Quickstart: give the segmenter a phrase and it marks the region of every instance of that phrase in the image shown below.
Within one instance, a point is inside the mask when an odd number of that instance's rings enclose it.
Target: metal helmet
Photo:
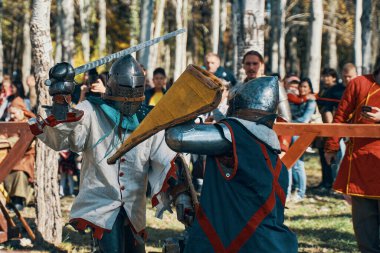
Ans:
[[[230,117],[235,117],[244,119],[268,126],[268,127],[272,127],[275,119],[277,116],[276,112],[279,101],[279,86],[277,77],[259,77],[261,78],[253,79],[246,83],[240,85],[234,96],[229,101],[229,108],[227,114]]]
[[[112,100],[123,115],[130,116],[136,113],[140,107],[145,98],[144,94],[145,76],[143,70],[140,65],[130,54],[119,59],[112,64],[109,74],[109,78],[107,83],[106,92],[103,98],[107,100]]]

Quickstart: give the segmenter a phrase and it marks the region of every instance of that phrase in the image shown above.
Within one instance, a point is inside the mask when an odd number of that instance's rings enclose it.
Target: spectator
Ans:
[[[86,78],[84,83],[80,86],[81,91],[80,96],[78,103],[81,102],[86,99],[86,97],[92,95],[90,96],[100,97],[102,93],[103,94],[105,93],[106,89],[105,85],[102,80],[99,76],[96,70],[97,69],[91,69],[88,73],[87,78]]]
[[[305,102],[298,104],[290,103],[292,110],[292,122],[297,123],[309,123],[312,117],[316,110],[316,103],[315,99],[307,99],[308,95],[313,94],[312,84],[309,78],[305,78],[300,81],[299,86],[299,97],[305,100]],[[303,158],[301,157],[295,164],[292,168],[293,189],[296,190],[296,195],[293,200],[296,202],[302,201],[305,196],[306,188],[306,175],[305,171]],[[294,142],[298,137],[293,137]],[[288,193],[290,193],[290,189],[288,189]],[[297,82],[295,80],[291,82]]]
[[[231,84],[233,86],[235,85],[237,81],[233,74],[220,65],[220,57],[216,54],[209,52],[211,53],[206,54],[205,59],[205,66],[208,71],[212,73],[217,77],[225,80]]]
[[[333,186],[334,190],[344,194],[351,195],[352,201],[352,218],[355,235],[360,252],[380,252],[380,241],[379,237],[380,219],[380,202],[379,198],[380,194],[380,189],[379,185],[380,179],[379,169],[380,159],[380,139],[372,138],[351,138],[347,145],[349,150],[345,154]],[[333,123],[373,124],[380,123],[380,66],[378,65],[373,73],[355,78],[350,81],[343,95],[334,117]],[[326,141],[325,148],[325,154],[326,162],[330,164],[339,149],[339,138],[330,138]],[[370,112],[363,111],[363,106],[370,106]]]
[[[331,68],[325,68],[322,72],[321,81],[322,79],[320,91],[318,95],[318,104],[319,110],[322,116],[323,123],[332,123],[333,116],[329,108],[331,108],[331,102],[323,99],[328,99],[331,97],[334,90],[342,92],[342,86],[332,89],[337,84],[338,76],[337,72]],[[322,170],[322,182],[316,187],[324,191],[331,189],[333,182],[333,175],[331,166],[327,164],[325,159],[324,152],[324,148],[325,138],[316,138],[315,144],[318,149],[319,153],[321,166]]]
[[[28,204],[31,199],[32,193],[32,184],[34,180],[34,171],[35,153],[34,142],[26,152],[24,156],[13,168],[10,174],[5,178],[4,182],[4,186],[8,193],[14,206],[19,210],[22,210],[26,204]],[[35,115],[26,109],[25,103],[23,101],[20,97],[16,97],[10,104],[9,111],[10,117],[10,121],[17,122],[26,122],[28,118],[35,117]],[[14,144],[18,141],[19,137],[17,136],[8,136],[9,142]]]
[[[145,104],[151,106],[155,106],[162,97],[166,92],[166,85],[167,79],[165,71],[163,68],[156,68],[153,72],[153,79],[154,88],[147,89],[145,92]]]

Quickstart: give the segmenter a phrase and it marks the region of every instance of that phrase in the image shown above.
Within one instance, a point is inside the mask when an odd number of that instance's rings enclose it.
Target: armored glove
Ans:
[[[51,110],[46,114],[48,115],[46,119],[44,119],[40,116],[29,120],[29,126],[33,134],[36,135],[43,133],[43,128],[47,125],[54,126],[60,123],[67,122],[73,122],[81,119],[83,115],[83,111],[77,110],[70,106],[71,102],[71,95],[74,91],[75,87],[75,83],[74,79],[75,75],[75,70],[69,63],[63,62],[64,63],[59,63],[52,67],[49,72],[49,79],[44,82],[49,88],[49,93],[53,98],[53,103],[52,107],[46,107]]]
[[[183,192],[176,197],[175,202],[174,201],[177,215],[177,219],[186,226],[191,226],[194,220],[195,212],[194,207],[193,209],[192,201],[190,196],[187,192]]]

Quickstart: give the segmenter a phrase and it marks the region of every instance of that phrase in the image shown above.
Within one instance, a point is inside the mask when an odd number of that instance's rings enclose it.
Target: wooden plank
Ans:
[[[329,137],[359,137],[376,138],[380,138],[380,124],[342,124],[338,123],[324,124],[296,123],[283,123],[277,122],[273,128],[275,132],[279,135],[290,136],[298,136],[302,133],[307,132],[317,132],[318,136]]]
[[[281,159],[285,166],[289,169],[293,166],[296,161],[300,158],[307,148],[313,141],[318,134],[319,133],[306,132],[299,136],[299,137],[292,145],[286,153]]]

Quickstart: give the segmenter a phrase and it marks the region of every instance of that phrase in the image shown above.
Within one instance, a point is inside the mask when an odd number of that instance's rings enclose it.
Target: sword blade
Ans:
[[[113,60],[138,51],[146,47],[148,47],[161,41],[163,41],[176,36],[186,31],[187,30],[183,28],[164,35],[147,41],[137,45],[120,51],[109,55],[92,62],[83,65],[76,68],[75,69],[75,75],[77,75],[85,72],[89,70],[110,62]]]

